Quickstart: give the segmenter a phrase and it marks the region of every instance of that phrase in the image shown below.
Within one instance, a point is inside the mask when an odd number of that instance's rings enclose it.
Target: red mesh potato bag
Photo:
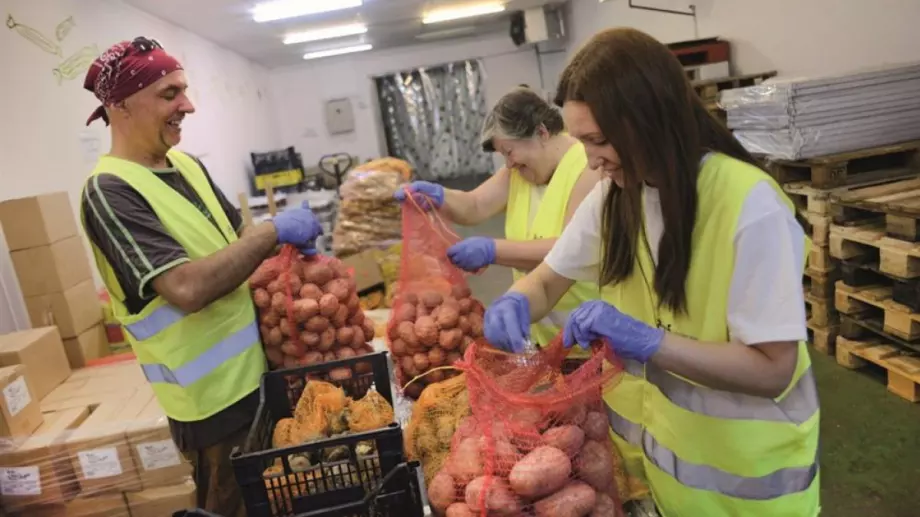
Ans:
[[[623,515],[615,479],[616,456],[608,432],[608,423],[602,400],[602,388],[621,370],[614,359],[614,367],[604,369],[604,355],[599,352],[569,375],[561,374],[561,362],[565,354],[559,336],[546,350],[533,356],[513,355],[474,343],[457,366],[466,373],[472,415],[462,421],[452,439],[450,456],[428,485],[428,500],[437,515],[451,517],[531,516],[536,517],[619,517]]]
[[[272,368],[292,368],[373,353],[372,347],[367,343],[374,338],[374,323],[366,318],[360,307],[352,272],[340,261],[332,257],[321,255],[306,257],[292,246],[285,245],[279,254],[264,261],[251,276],[249,282],[260,319],[260,331],[266,355]],[[342,373],[350,375],[350,370],[344,368]]]
[[[390,319],[387,326],[387,340],[399,386],[407,397],[416,400],[425,386],[457,374],[454,370],[438,368],[458,361],[471,342],[483,335],[483,305],[473,298],[462,271],[450,263],[446,253],[448,248],[460,239],[436,211],[426,212],[408,195],[402,211],[402,245],[400,271]]]

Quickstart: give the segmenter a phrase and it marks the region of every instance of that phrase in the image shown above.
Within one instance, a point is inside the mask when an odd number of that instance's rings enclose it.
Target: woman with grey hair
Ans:
[[[502,212],[506,215],[505,240],[481,236],[468,238],[452,246],[447,253],[453,264],[469,272],[494,264],[511,267],[516,280],[541,263],[582,201],[600,179],[600,172],[589,168],[583,144],[566,133],[560,112],[536,92],[526,87],[517,87],[500,99],[487,116],[481,133],[481,141],[484,151],[502,153],[506,165],[472,191],[448,189],[431,182],[417,181],[397,193],[397,200],[404,201],[408,191],[421,206],[438,209],[448,219],[458,224],[470,226],[478,224]],[[599,297],[596,283],[585,282],[574,285],[549,316],[532,327],[532,335],[538,344],[547,344],[558,332],[570,311],[581,303]]]

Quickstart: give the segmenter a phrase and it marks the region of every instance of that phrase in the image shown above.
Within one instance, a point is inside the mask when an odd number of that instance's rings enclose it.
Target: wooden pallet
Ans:
[[[734,76],[715,79],[693,81],[692,86],[699,96],[704,102],[709,103],[717,101],[719,96],[719,92],[723,90],[745,87],[760,84],[764,81],[777,75],[776,70],[760,73]]]
[[[809,292],[805,292],[804,299],[806,306],[806,317],[810,326],[817,328],[831,328],[839,322],[838,312],[835,306],[835,302],[834,298],[827,298],[815,296]]]
[[[842,281],[837,281],[836,288],[834,306],[839,313],[860,320],[882,321],[882,331],[908,342],[915,342],[920,341],[920,313],[915,312],[909,307],[899,303],[893,299],[891,286],[867,286],[855,287],[847,285]]]
[[[863,340],[854,340],[841,336],[837,336],[835,356],[839,365],[851,369],[857,369],[867,366],[867,363],[873,363],[887,370],[888,378],[887,386],[889,391],[911,402],[920,402],[920,356],[906,351],[899,347],[890,343],[886,343],[884,339],[874,337]]]
[[[807,321],[808,337],[809,341],[816,350],[827,355],[834,355],[836,340],[838,336],[840,327],[838,323],[830,326],[824,326],[816,325],[812,320]]]
[[[839,225],[852,225],[877,219],[884,219],[886,232],[889,236],[913,242],[920,240],[920,176],[914,174],[909,178],[873,186],[835,193],[830,197],[833,208],[833,222]]]
[[[803,284],[806,288],[806,292],[817,298],[832,300],[834,296],[835,286],[836,281],[841,278],[839,270],[823,271],[812,268],[807,268],[803,280]]]
[[[892,287],[892,300],[907,307],[912,311],[920,313],[920,278],[904,279],[882,272],[878,263],[854,263],[843,261],[841,265],[839,277],[847,286],[856,287],[887,286]]]
[[[852,227],[833,225],[830,230],[830,253],[833,258],[852,263],[865,264],[878,264],[878,270],[883,273],[904,280],[920,278],[920,243],[909,242],[887,236],[884,223],[875,222],[867,225]]]
[[[835,271],[838,267],[838,261],[833,254],[829,246],[825,246],[813,245],[809,253],[807,266],[810,270],[825,273],[829,273]],[[830,235],[827,242],[830,244]]]
[[[872,148],[820,157],[794,161],[786,160],[774,160],[769,163],[768,170],[780,184],[798,181],[810,181],[811,186],[817,188],[828,188],[868,181],[877,181],[903,176],[906,170],[920,170],[920,140]]]

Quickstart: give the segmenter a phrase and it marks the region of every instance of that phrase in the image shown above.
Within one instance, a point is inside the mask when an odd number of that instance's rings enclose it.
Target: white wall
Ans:
[[[64,190],[69,192],[75,213],[82,184],[94,164],[96,152],[107,152],[109,147],[108,129],[99,120],[87,129],[84,122],[98,103],[92,94],[82,89],[83,78],[91,60],[111,44],[141,35],[159,40],[167,50],[182,60],[191,84],[191,96],[198,110],[185,121],[181,149],[200,154],[217,184],[234,200],[238,191],[246,189],[246,170],[250,151],[273,149],[278,141],[271,106],[267,70],[184,30],[114,0],[0,0],[0,16],[12,15],[15,21],[36,30],[61,48],[60,56],[45,51],[22,35],[23,28],[11,30],[0,26],[0,70],[4,71],[0,91],[0,199]],[[52,72],[62,61],[83,48],[89,57],[72,79],[58,82]],[[71,15],[76,25],[60,43],[55,36],[56,25]]]
[[[512,87],[525,82],[534,87],[540,86],[540,71],[534,49],[518,50],[504,33],[485,38],[452,41],[448,43],[435,43],[389,50],[373,51],[307,62],[298,66],[274,70],[271,75],[272,93],[282,146],[294,145],[308,164],[315,163],[323,153],[348,152],[364,160],[385,154],[386,150],[372,77],[419,67],[475,58],[482,58],[486,76],[485,92],[487,104],[491,104]],[[325,100],[350,97],[355,111],[356,129],[352,134],[329,135],[325,128],[323,109]]]
[[[866,66],[920,60],[920,0],[634,0],[635,4],[684,10],[690,3],[697,4],[699,37],[719,36],[731,42],[736,73],[754,73],[774,69],[783,75],[799,76],[843,72]],[[631,9],[627,0],[609,0],[601,4],[596,0],[573,0],[569,28],[572,39],[569,49],[570,55],[595,32],[608,27],[629,26],[640,29],[665,42],[694,39],[693,18]]]

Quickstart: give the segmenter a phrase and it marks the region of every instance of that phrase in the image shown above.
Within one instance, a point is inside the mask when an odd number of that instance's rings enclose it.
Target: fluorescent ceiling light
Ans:
[[[296,33],[289,34],[285,36],[284,41],[285,45],[330,39],[367,33],[368,29],[366,25],[359,23],[352,24],[333,26],[308,30]]]
[[[423,33],[415,36],[415,39],[420,40],[434,40],[443,38],[454,37],[471,34],[477,32],[477,27],[473,26],[465,26],[463,27],[459,27]]]
[[[428,24],[442,22],[484,15],[498,13],[505,10],[505,5],[498,3],[490,3],[488,4],[481,4],[439,9],[428,12],[423,17],[422,24]]]
[[[303,59],[307,60],[346,54],[371,50],[374,47],[370,44],[364,44],[360,45],[310,52],[304,54]]]
[[[266,22],[327,12],[358,7],[362,6],[363,0],[274,0],[256,5],[252,10],[253,20],[257,22]]]

